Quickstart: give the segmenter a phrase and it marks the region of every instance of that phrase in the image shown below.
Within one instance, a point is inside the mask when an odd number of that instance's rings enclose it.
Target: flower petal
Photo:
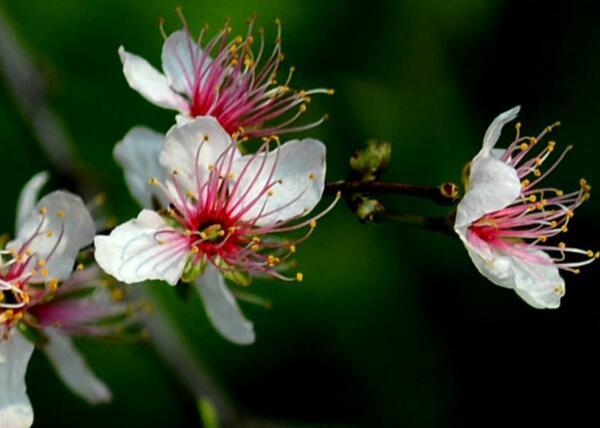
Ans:
[[[186,123],[174,125],[167,133],[164,148],[160,156],[160,162],[169,172],[178,171],[177,180],[186,190],[196,191],[196,172],[198,172],[201,183],[207,179],[209,167],[215,164],[221,155],[233,146],[232,140],[215,118],[208,116],[196,118]]]
[[[234,164],[234,171],[238,182],[232,187],[239,186],[231,199],[244,198],[237,212],[244,211],[243,218],[249,221],[256,219],[258,225],[274,224],[280,221],[285,221],[308,213],[317,205],[323,194],[326,169],[326,147],[321,141],[311,139],[289,141],[266,155],[259,154],[258,156],[248,155],[244,156]],[[263,192],[272,183],[276,183],[271,187],[269,192]]]
[[[178,111],[185,114],[189,112],[189,106],[185,99],[171,89],[165,76],[159,72],[144,59],[128,52],[121,46],[119,49],[119,53],[123,66],[123,72],[130,87],[138,92],[145,98],[152,103],[161,107]]]
[[[43,349],[50,361],[56,372],[63,382],[68,387],[75,393],[91,404],[97,404],[107,402],[111,400],[111,393],[105,384],[95,376],[80,354],[75,348],[70,338],[53,327],[48,327],[43,330],[49,340]]]
[[[255,340],[255,335],[252,323],[245,318],[236,302],[235,298],[231,293],[228,288],[223,277],[215,266],[209,263],[203,275],[195,281],[195,285],[202,299],[208,317],[217,331],[227,339],[234,343],[241,345],[245,345],[252,344]]]
[[[19,234],[19,231],[26,219],[30,214],[38,200],[41,188],[46,184],[49,178],[48,173],[44,171],[37,174],[28,181],[21,192],[17,205],[16,227],[15,228],[16,234]]]
[[[130,191],[137,201],[145,208],[152,208],[152,202],[154,196],[160,201],[164,198],[162,192],[156,192],[156,187],[149,185],[148,181],[151,177],[163,181],[165,177],[164,170],[159,162],[159,156],[164,144],[165,136],[146,127],[133,127],[115,147],[114,152],[114,156],[119,164],[124,170],[126,182]]]
[[[543,251],[536,250],[529,252],[540,261],[538,262],[532,262],[520,257],[513,257],[513,267],[515,274],[515,290],[519,296],[529,304],[535,308],[541,309],[545,308],[550,309],[554,309],[560,307],[560,300],[565,292],[565,282],[560,276],[558,267],[556,267],[550,257]]]
[[[520,110],[520,106],[517,106],[504,112],[495,118],[486,131],[484,136],[482,149],[475,158],[474,160],[480,159],[488,156],[498,140],[500,136],[503,126],[516,118]]]
[[[28,363],[34,349],[34,345],[25,338],[19,332],[13,332],[8,339],[0,341],[0,354],[4,358],[0,365],[0,427],[5,428],[29,428],[33,423],[33,411],[26,392],[25,376]]]
[[[187,240],[165,222],[161,216],[150,210],[143,210],[137,218],[122,224],[113,230],[109,236],[97,236],[94,240],[96,249],[95,254],[96,260],[103,270],[120,281],[130,284],[156,279],[165,281],[172,285],[176,284],[181,276],[186,262],[187,250]]]
[[[39,259],[44,259],[48,275],[32,277],[32,282],[43,282],[48,278],[67,279],[72,272],[79,250],[91,244],[95,233],[95,226],[90,214],[83,202],[78,196],[64,191],[56,191],[47,195],[38,202],[23,224],[16,240],[7,245],[9,249],[22,250],[23,244]]]
[[[162,52],[162,64],[163,70],[171,86],[180,93],[191,97],[196,78],[201,72],[198,68],[201,64],[203,71],[210,63],[211,59],[207,56],[203,57],[203,51],[184,29],[173,33],[164,41]]]
[[[470,186],[457,208],[457,213],[454,228],[460,234],[464,234],[466,227],[486,214],[502,209],[511,204],[520,195],[521,185],[517,172],[513,167],[491,157],[486,157],[473,163],[470,178]]]
[[[469,235],[469,239],[465,242],[468,253],[471,259],[479,272],[485,277],[493,283],[499,286],[507,288],[515,288],[514,271],[512,267],[512,259],[498,252],[491,248],[483,241],[478,238],[474,235]]]

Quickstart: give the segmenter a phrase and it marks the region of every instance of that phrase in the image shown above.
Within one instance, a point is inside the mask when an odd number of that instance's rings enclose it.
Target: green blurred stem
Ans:
[[[417,197],[430,200],[440,205],[446,206],[450,206],[455,204],[457,197],[455,184],[449,183],[445,183],[439,186],[418,185],[393,182],[371,181],[367,182],[339,180],[325,184],[325,195],[334,196],[340,191],[344,197],[357,193],[403,195]]]

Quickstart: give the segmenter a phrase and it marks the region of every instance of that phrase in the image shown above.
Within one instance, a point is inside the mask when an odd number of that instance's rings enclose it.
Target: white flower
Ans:
[[[51,300],[58,291],[58,283],[69,278],[73,270],[76,257],[80,249],[91,244],[95,231],[94,224],[90,215],[80,198],[70,193],[59,191],[51,193],[37,202],[38,193],[47,180],[47,175],[42,173],[35,176],[25,187],[21,195],[17,212],[17,237],[0,252],[0,327],[2,334],[0,341],[0,428],[18,428],[29,427],[33,421],[33,412],[26,393],[25,371],[35,345],[21,333],[29,332],[44,338],[39,345],[46,354],[62,380],[74,391],[90,402],[101,402],[110,399],[110,393],[104,384],[95,377],[73,346],[65,330],[55,327],[44,317],[53,309]],[[63,303],[62,317],[54,310],[53,321],[62,320],[66,314],[64,310],[68,305]],[[44,286],[31,286],[39,283]]]
[[[567,194],[552,187],[536,187],[560,162],[570,147],[561,154],[545,172],[540,169],[554,151],[555,142],[551,141],[542,148],[536,150],[541,140],[555,125],[548,127],[537,137],[520,137],[520,124],[516,125],[517,135],[506,151],[494,148],[504,125],[516,118],[520,108],[516,107],[496,117],[488,129],[483,140],[483,147],[471,163],[469,181],[464,197],[457,207],[454,229],[465,245],[472,260],[480,273],[497,285],[515,290],[518,295],[534,308],[557,308],[565,291],[564,281],[559,274],[559,268],[578,273],[578,267],[590,263],[600,255],[596,252],[567,247],[563,242],[556,245],[547,244],[548,239],[566,231],[575,209],[589,198],[590,187],[584,179],[580,180],[580,189]],[[587,258],[581,261],[565,262],[566,253],[582,254]]]
[[[319,216],[299,221],[320,202],[324,187],[325,167],[325,146],[319,141],[310,139],[289,141],[269,152],[269,140],[254,154],[242,156],[238,152],[236,143],[213,117],[199,117],[189,122],[176,125],[168,132],[160,158],[167,180],[151,178],[150,183],[162,194],[155,199],[167,202],[159,213],[145,208],[138,217],[119,226],[108,236],[95,237],[96,260],[107,273],[126,283],[136,283],[152,279],[163,280],[174,286],[181,280],[194,281],[203,299],[209,317],[219,332],[235,343],[245,344],[254,342],[253,325],[243,317],[222,276],[244,283],[249,274],[266,275],[285,280],[302,279],[301,273],[291,277],[283,275],[280,268],[295,251],[296,245],[311,233]],[[146,141],[126,137],[117,150],[121,155],[121,164],[126,165],[133,160],[126,155],[137,153]],[[294,240],[282,239],[279,233],[308,228],[307,235]],[[138,192],[138,199],[147,202],[152,199],[149,193]],[[137,174],[132,168],[126,174]]]

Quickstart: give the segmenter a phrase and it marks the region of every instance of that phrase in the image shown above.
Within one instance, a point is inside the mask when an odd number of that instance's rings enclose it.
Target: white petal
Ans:
[[[4,361],[0,365],[0,427],[5,428],[27,428],[31,426],[33,422],[33,411],[26,392],[25,376],[28,363],[34,348],[33,344],[26,339],[18,332],[13,332],[7,340],[0,341],[0,352],[3,356]]]
[[[162,52],[162,66],[166,76],[171,86],[180,93],[191,96],[193,87],[197,76],[201,74],[199,67],[201,64],[203,70],[210,64],[210,58],[206,57],[200,65],[203,56],[202,50],[197,44],[189,35],[187,31],[181,30],[173,33],[164,41]]]
[[[142,206],[146,208],[152,208],[152,201],[155,196],[160,202],[163,198],[162,192],[156,192],[157,188],[148,183],[148,179],[155,178],[163,182],[165,175],[164,170],[159,161],[159,156],[164,144],[165,136],[146,127],[133,127],[115,147],[114,152],[114,156],[120,166],[124,169],[125,177],[128,186],[131,193]]]
[[[187,250],[186,240],[163,220],[161,216],[151,210],[143,210],[136,218],[120,225],[112,231],[109,236],[97,236],[94,240],[96,250],[95,255],[96,260],[103,270],[120,281],[130,284],[156,279],[165,281],[172,285],[176,284],[181,276],[186,262]]]
[[[48,278],[57,278],[63,280],[69,277],[73,269],[79,250],[91,244],[95,233],[95,226],[90,214],[83,202],[78,196],[64,191],[56,191],[47,195],[38,202],[23,224],[16,240],[10,243],[7,247],[17,250],[35,235],[36,237],[29,243],[28,248],[34,255],[47,261],[46,268],[49,274],[45,278],[40,276],[33,278],[33,281],[44,281]],[[46,215],[41,214],[42,208],[46,211]],[[64,233],[60,233],[64,224]]]
[[[475,159],[483,158],[488,156],[498,140],[500,136],[503,126],[516,118],[520,110],[520,106],[517,106],[504,112],[494,119],[486,131],[483,141],[483,147]]]
[[[195,281],[195,285],[202,299],[208,317],[217,331],[227,339],[234,343],[241,345],[245,345],[252,344],[255,340],[255,335],[252,323],[245,318],[240,309],[234,297],[229,290],[222,275],[213,265],[209,263],[203,275]]]
[[[18,236],[21,227],[24,223],[26,219],[30,214],[38,200],[41,188],[47,183],[49,177],[48,173],[44,171],[37,174],[28,181],[21,192],[17,205],[17,209],[16,226],[15,231]]]
[[[457,213],[455,223],[455,231],[463,230],[475,221],[484,215],[504,208],[513,202],[519,196],[521,189],[521,184],[515,169],[501,161],[488,157],[473,163],[470,178],[470,186],[457,208]]]
[[[177,180],[186,190],[196,191],[196,171],[199,175],[200,182],[204,182],[208,176],[209,166],[214,165],[222,154],[232,147],[232,140],[215,118],[208,116],[196,118],[186,123],[175,125],[167,133],[164,148],[160,156],[160,162],[169,172],[178,171]],[[199,156],[198,151],[201,146]]]
[[[266,157],[260,153],[251,163],[252,155],[245,155],[234,164],[234,171],[240,186],[231,198],[244,198],[238,209],[243,210],[254,202],[253,207],[243,215],[246,220],[251,220],[260,215],[257,224],[261,225],[270,224],[291,219],[308,213],[317,205],[323,194],[326,169],[326,148],[322,142],[312,139],[292,140],[272,151]],[[257,200],[255,199],[263,190],[267,184],[278,181],[282,182],[273,186],[270,193],[265,194]],[[247,166],[246,172],[242,170]]]
[[[519,296],[523,298],[529,305],[539,309],[544,308],[552,309],[560,307],[560,300],[565,292],[565,284],[559,273],[559,269],[554,264],[547,254],[539,250],[530,252],[538,258],[547,262],[545,263],[535,263],[519,257],[513,257],[513,267],[515,274],[515,290]]]
[[[484,241],[472,236],[465,243],[470,257],[479,272],[493,283],[499,286],[507,288],[515,288],[514,271],[512,265],[512,259],[490,248]]]
[[[123,66],[123,72],[130,87],[140,93],[144,98],[158,106],[179,111],[186,114],[189,110],[189,106],[185,99],[171,89],[165,76],[159,72],[144,59],[128,52],[121,46],[119,49],[119,53]]]
[[[111,400],[111,393],[105,384],[95,376],[78,351],[74,347],[70,338],[56,329],[51,327],[44,330],[49,340],[43,349],[55,370],[63,382],[74,392],[91,404],[97,404],[107,402]]]

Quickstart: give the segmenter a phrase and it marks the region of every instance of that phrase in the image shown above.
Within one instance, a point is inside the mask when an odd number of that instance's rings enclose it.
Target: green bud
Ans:
[[[388,165],[391,158],[391,145],[389,142],[374,140],[369,140],[364,147],[356,151],[350,160],[350,165],[351,169],[360,175],[360,182],[373,181],[379,177],[384,172]]]
[[[357,196],[358,199],[355,212],[358,218],[361,222],[374,221],[379,216],[385,212],[385,208],[378,200],[372,199],[362,196]]]
[[[218,267],[221,271],[225,279],[229,280],[240,286],[246,287],[250,285],[252,281],[252,277],[246,272],[234,270],[226,263],[222,259],[218,259],[216,263]]]

